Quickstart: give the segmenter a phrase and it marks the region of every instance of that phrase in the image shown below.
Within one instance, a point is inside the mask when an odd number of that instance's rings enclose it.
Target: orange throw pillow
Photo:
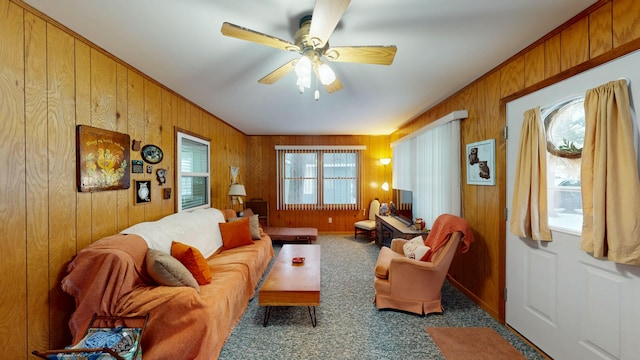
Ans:
[[[250,245],[254,243],[251,235],[248,218],[244,218],[244,219],[232,222],[223,223],[219,223],[220,230],[222,235],[223,249],[227,250],[244,245]]]
[[[189,271],[200,285],[202,285],[210,283],[212,278],[212,273],[204,257],[199,250],[193,247],[174,241],[173,240],[171,248],[171,255],[180,261]]]

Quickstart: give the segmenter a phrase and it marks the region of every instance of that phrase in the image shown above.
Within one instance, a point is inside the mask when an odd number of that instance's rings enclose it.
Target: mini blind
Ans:
[[[277,170],[278,177],[277,209],[282,210],[358,210],[361,206],[362,152],[367,148],[363,146],[276,146]]]
[[[178,133],[179,145],[179,182],[180,186],[179,193],[180,200],[179,209],[184,210],[201,207],[209,206],[210,202],[209,175],[209,142],[182,133]]]

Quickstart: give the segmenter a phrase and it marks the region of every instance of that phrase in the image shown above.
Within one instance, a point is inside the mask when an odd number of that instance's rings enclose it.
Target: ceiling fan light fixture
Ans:
[[[296,84],[299,87],[301,94],[304,90],[304,88],[310,88],[311,76],[311,60],[306,56],[302,56],[295,66],[295,71],[297,76],[297,80]]]
[[[226,22],[222,26],[221,31],[223,35],[287,51],[295,51],[303,56],[298,59],[293,59],[260,79],[258,83],[271,85],[295,69],[298,79],[296,83],[301,94],[305,88],[310,88],[311,76],[311,70],[315,74],[316,82],[321,82],[329,94],[344,88],[332,69],[325,65],[323,60],[341,62],[371,64],[388,65],[392,64],[397,50],[396,46],[341,46],[330,48],[329,39],[341,20],[351,0],[315,0],[313,12],[302,17],[292,42]]]
[[[335,73],[333,71],[327,64],[323,63],[318,67],[318,72],[320,80],[321,83],[326,86],[334,82],[336,79]]]

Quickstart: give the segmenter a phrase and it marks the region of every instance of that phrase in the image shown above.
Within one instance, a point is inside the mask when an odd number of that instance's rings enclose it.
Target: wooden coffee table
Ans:
[[[266,326],[273,306],[307,306],[312,324],[315,328],[317,320],[315,307],[320,305],[320,254],[320,245],[284,244],[270,271],[264,281],[258,293],[259,306],[266,306],[265,315],[263,325]],[[291,262],[294,257],[304,257],[304,262],[298,264]],[[313,314],[310,310],[313,306]]]

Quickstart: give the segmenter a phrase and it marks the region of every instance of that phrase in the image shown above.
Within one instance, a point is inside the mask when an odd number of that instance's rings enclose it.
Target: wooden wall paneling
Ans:
[[[156,181],[157,186],[161,189],[159,200],[162,204],[161,216],[169,215],[175,212],[174,200],[175,196],[174,178],[175,176],[175,161],[176,157],[175,148],[174,124],[177,118],[176,96],[165,89],[162,89],[162,98],[161,133],[164,156],[165,157],[160,167],[167,170],[165,183],[161,185]],[[164,199],[163,193],[164,189],[172,189],[171,199]]]
[[[262,181],[268,180],[268,174],[264,173],[263,163],[268,162],[267,156],[263,154],[265,150],[262,146],[262,141],[263,137],[255,136],[249,136],[247,139],[247,144],[246,159],[247,169],[245,181],[245,185],[248,199],[255,198],[261,198],[266,199],[264,192],[266,185]]]
[[[221,146],[219,150],[221,154],[225,154],[224,158],[219,158],[219,169],[221,170],[217,175],[217,192],[218,190],[222,198],[218,201],[222,206],[229,203],[229,207],[239,211],[242,207],[238,204],[232,204],[232,200],[226,195],[232,181],[230,173],[230,166],[239,167],[238,181],[241,181],[246,176],[245,171],[247,170],[241,168],[232,152],[232,148],[231,129],[228,127],[221,124],[220,123],[219,132],[213,136],[217,136]]]
[[[239,166],[233,160],[229,152],[229,145],[230,141],[229,136],[229,129],[219,123],[217,127],[216,132],[212,134],[212,139],[216,145],[215,151],[212,155],[212,159],[216,159],[216,170],[215,175],[212,180],[212,195],[214,192],[217,196],[212,196],[212,200],[215,199],[215,204],[221,208],[232,208],[231,200],[227,195],[229,187],[232,181],[230,173],[230,166]]]
[[[160,87],[156,84],[145,78],[144,84],[145,132],[145,144],[153,144],[163,149],[171,145],[162,143],[161,127],[162,125],[162,99]],[[144,205],[145,213],[145,221],[151,221],[158,220],[162,215],[162,197],[161,190],[156,180],[156,170],[161,167],[166,162],[170,162],[173,160],[163,156],[163,160],[158,164],[153,164],[151,173],[145,172],[144,179],[152,181],[150,190],[151,196],[151,203]]]
[[[0,77],[0,113],[2,117],[0,124],[0,163],[3,169],[0,173],[0,223],[3,230],[0,252],[4,255],[0,265],[3,276],[0,285],[0,332],[4,352],[9,355],[26,354],[28,333],[27,310],[27,262],[26,213],[25,182],[25,119],[24,38],[23,15],[22,9],[5,0],[0,0]]]
[[[220,207],[230,207],[237,211],[241,210],[242,206],[238,203],[232,204],[232,199],[227,194],[229,187],[232,182],[232,179],[230,173],[230,166],[238,167],[239,171],[237,180],[241,183],[246,175],[246,168],[242,167],[238,160],[236,155],[233,151],[233,136],[231,128],[220,123],[218,133],[214,134],[219,142],[220,145],[218,154],[224,154],[224,156],[218,159],[218,168],[220,171],[216,173],[216,191],[220,196],[217,202]]]
[[[76,206],[75,111],[75,78],[74,39],[53,25],[47,24],[47,72],[48,76],[47,99],[49,187],[49,247],[50,255],[49,259],[50,313],[50,347],[70,345],[70,334],[59,330],[67,328],[67,323],[73,308],[73,302],[69,301],[70,297],[62,291],[59,284],[66,271],[66,267],[77,251],[77,236],[75,224]]]
[[[75,65],[76,109],[76,125],[91,125],[91,50],[88,45],[76,39],[75,42]],[[77,245],[78,251],[89,245],[94,240],[92,237],[92,194],[80,192],[76,191],[76,215]]]
[[[496,181],[496,186],[485,186],[484,211],[483,225],[484,229],[484,240],[487,246],[484,257],[480,259],[479,268],[483,277],[482,286],[479,292],[483,300],[487,305],[487,311],[495,317],[498,317],[499,309],[503,304],[501,300],[502,288],[498,288],[501,270],[500,265],[502,239],[500,235],[506,225],[503,216],[505,206],[503,193],[506,186],[504,182],[506,169],[505,142],[503,135],[503,130],[506,123],[504,119],[500,117],[499,98],[497,91],[490,94],[490,102],[487,110],[490,114],[491,121],[486,122],[486,130],[487,138],[495,139],[495,171],[493,175]]]
[[[185,99],[180,99],[177,103],[178,112],[177,123],[177,127],[181,128],[182,129],[187,129],[188,127],[186,113],[187,105],[186,101],[183,100]]]
[[[240,167],[236,160],[231,152],[231,129],[223,124],[218,122],[216,132],[211,135],[215,138],[218,146],[216,151],[217,163],[215,177],[215,193],[218,194],[214,199],[219,207],[224,208],[232,208],[238,211],[242,207],[238,204],[232,204],[232,199],[227,195],[229,187],[232,182],[230,171],[230,166]],[[246,176],[245,169],[239,168],[238,180],[240,181]]]
[[[141,141],[143,147],[145,144],[145,126],[144,103],[144,80],[141,75],[129,69],[128,74],[127,108],[128,116],[128,129],[131,140]],[[130,208],[129,215],[129,224],[136,224],[145,221],[145,212],[144,207],[147,205],[135,205],[135,180],[141,180],[145,179],[145,173],[140,174],[131,174],[131,186],[128,192]],[[131,160],[143,160],[139,151],[130,151]]]
[[[208,117],[209,124],[207,138],[210,139],[210,172],[211,182],[210,187],[212,206],[218,208],[225,209],[229,207],[229,201],[226,201],[226,193],[228,185],[223,194],[223,182],[220,181],[222,174],[226,174],[230,171],[227,165],[223,165],[226,161],[226,157],[223,152],[221,141],[222,135],[220,134],[221,130],[221,124],[210,117]],[[229,180],[226,180],[224,184],[228,184]],[[224,194],[225,200],[222,200]]]
[[[128,113],[127,109],[128,91],[128,69],[123,65],[117,62],[116,67],[116,131],[122,133],[128,134]],[[120,190],[116,190],[116,202],[117,206],[116,217],[116,233],[129,227],[129,213],[131,188],[128,189]],[[126,171],[131,172],[131,163],[129,162],[128,167]],[[127,145],[131,153],[131,143]]]
[[[206,112],[202,112],[202,128],[203,136],[210,140],[210,147],[215,140],[212,140],[218,135],[215,135],[216,128],[217,124],[222,124],[222,122],[212,115]],[[223,209],[227,207],[220,207],[220,206],[226,197],[226,192],[224,193],[224,197],[221,198],[222,194],[219,189],[215,195],[213,191],[211,193],[211,203],[213,208]],[[210,175],[211,179],[217,176],[216,174],[222,171],[215,166],[214,167],[213,162],[210,162]],[[220,154],[212,155],[218,158]],[[212,156],[209,160],[213,160]]]
[[[527,52],[524,59],[525,63],[525,87],[530,86],[544,80],[545,76],[545,48],[544,44],[540,44],[533,49]]]
[[[475,93],[470,92],[468,88],[457,95],[460,107],[467,110],[469,114],[468,118],[462,121],[462,130],[461,135],[464,140],[461,145],[461,152],[463,168],[465,189],[463,199],[465,206],[463,215],[473,229],[475,241],[470,248],[468,253],[454,258],[454,267],[456,280],[475,293],[482,287],[483,275],[478,269],[478,265],[484,255],[486,245],[480,236],[483,232],[482,217],[484,213],[484,186],[470,185],[466,183],[468,159],[466,153],[466,145],[477,141],[486,140],[486,135],[483,130],[485,124],[492,120],[487,115],[486,108],[487,82],[484,80],[475,85]]]
[[[640,15],[640,1],[636,0],[612,0],[613,33],[613,47],[615,48],[640,38]]]
[[[221,134],[225,138],[221,142],[222,146],[221,153],[225,154],[226,160],[220,159],[220,170],[224,170],[218,173],[217,189],[220,193],[223,199],[220,199],[221,206],[228,202],[230,207],[237,211],[241,210],[242,206],[236,202],[232,207],[232,200],[226,195],[232,181],[230,173],[230,166],[239,167],[238,180],[241,183],[246,176],[246,168],[243,168],[239,162],[236,155],[233,150],[233,134],[231,128],[222,124],[221,125],[219,138]]]
[[[502,68],[500,69],[501,77],[501,95],[503,98],[524,88],[524,56],[519,56],[511,61]]]
[[[115,61],[95,49],[91,49],[91,125],[94,127],[114,131],[116,130],[116,114],[117,110],[116,101],[116,65]],[[98,191],[92,193],[92,239],[94,241],[117,232],[117,191]]]
[[[201,109],[193,105],[190,106],[191,112],[191,131],[195,132],[195,133],[203,135],[207,133],[204,130],[203,121],[202,116],[203,118],[203,113]]]
[[[613,48],[612,10],[612,3],[607,3],[589,15],[589,54],[590,58],[594,58],[605,53]]]
[[[561,70],[563,71],[585,62],[589,59],[589,26],[588,17],[576,22],[561,32]]]
[[[544,43],[545,49],[545,78],[549,78],[561,72],[561,44],[560,33],[550,38]]]
[[[26,175],[27,257],[27,308],[29,333],[27,349],[47,349],[49,342],[49,323],[48,319],[49,303],[48,267],[42,265],[48,263],[49,253],[48,195],[47,124],[47,107],[46,88],[47,84],[46,63],[46,23],[41,19],[25,12],[24,22],[25,26],[25,127],[28,131],[25,148],[29,150],[25,153]]]
[[[247,143],[245,135],[234,128],[232,128],[228,125],[225,124],[225,126],[230,127],[233,134],[234,143],[233,141],[234,152],[238,163],[241,169],[241,175],[242,183],[245,184],[249,169],[246,160],[246,149]],[[243,205],[240,205],[240,211],[243,207]],[[246,200],[246,196],[243,200]]]

